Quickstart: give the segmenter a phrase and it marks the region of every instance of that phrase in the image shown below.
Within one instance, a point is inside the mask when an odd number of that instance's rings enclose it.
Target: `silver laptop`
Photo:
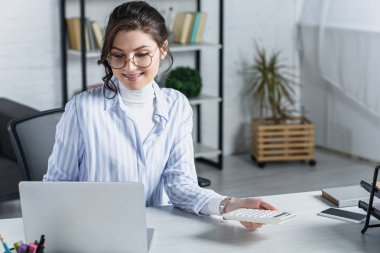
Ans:
[[[21,205],[26,242],[31,242],[39,239],[41,235],[45,234],[45,252],[56,253],[84,253],[125,252],[148,253],[148,247],[145,210],[145,201],[143,184],[127,182],[28,182],[21,182],[19,185]]]

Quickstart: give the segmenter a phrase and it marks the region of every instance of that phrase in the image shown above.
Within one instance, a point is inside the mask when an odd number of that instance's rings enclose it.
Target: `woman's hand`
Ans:
[[[249,198],[232,198],[227,204],[225,208],[225,212],[230,212],[240,208],[260,209],[269,210],[277,210],[276,208],[267,202],[259,198],[247,197]],[[246,222],[241,222],[241,224],[247,228],[249,230],[255,230],[263,225],[262,223]]]

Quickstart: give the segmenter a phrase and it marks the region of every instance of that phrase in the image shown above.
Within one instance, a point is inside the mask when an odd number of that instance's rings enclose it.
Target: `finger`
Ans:
[[[258,227],[250,224],[244,223],[246,224],[242,224],[247,230],[254,231],[258,229]]]
[[[264,201],[260,200],[260,208],[266,209],[269,210],[278,210],[276,207]]]
[[[241,224],[249,230],[255,230],[262,227],[263,225],[262,223],[246,222],[241,222]]]
[[[248,224],[245,225],[246,229],[253,231],[251,230],[256,230],[262,227],[260,226]]]

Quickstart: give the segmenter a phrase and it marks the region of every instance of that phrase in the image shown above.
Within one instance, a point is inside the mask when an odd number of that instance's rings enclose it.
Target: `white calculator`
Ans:
[[[231,212],[226,213],[222,215],[223,218],[229,220],[233,220],[249,222],[262,223],[276,225],[288,220],[296,216],[296,213],[292,213],[281,211],[274,211],[258,209],[251,209],[241,208],[235,210]]]

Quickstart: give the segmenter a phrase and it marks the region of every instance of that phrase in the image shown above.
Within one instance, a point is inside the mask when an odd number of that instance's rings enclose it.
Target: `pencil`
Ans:
[[[4,249],[5,249],[5,253],[11,253],[11,252],[3,237],[0,235],[0,240],[3,245]]]

